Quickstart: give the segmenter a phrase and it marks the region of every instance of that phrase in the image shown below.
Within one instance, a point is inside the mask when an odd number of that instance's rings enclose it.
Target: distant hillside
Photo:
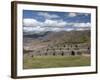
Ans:
[[[70,44],[79,43],[90,43],[90,38],[91,34],[90,36],[90,30],[86,30],[82,31],[67,31],[53,32],[49,32],[51,31],[47,32],[38,34],[35,34],[31,35],[33,34],[29,35],[25,35],[23,36],[24,40],[24,43],[30,42],[29,43],[32,41],[33,43],[33,41],[37,41],[44,42],[45,44],[45,42],[49,44],[56,44],[54,45],[59,44],[67,44],[65,43],[69,44],[72,43]]]

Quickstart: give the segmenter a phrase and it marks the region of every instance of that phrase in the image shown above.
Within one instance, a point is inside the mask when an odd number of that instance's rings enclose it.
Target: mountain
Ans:
[[[51,32],[49,31],[45,32],[43,32],[31,34],[27,34],[26,36],[26,34],[22,36],[28,38],[32,38],[37,39],[35,38],[43,37],[49,34]]]
[[[69,44],[72,43],[70,44],[79,43],[89,43],[90,45],[90,35],[91,37],[90,32],[91,34],[90,30],[84,30],[80,31],[62,31],[56,32],[52,31],[42,32],[38,34],[25,35],[23,36],[24,42],[25,44],[30,43],[35,43],[39,44],[44,43],[52,45],[55,45],[58,44],[56,45],[61,44],[67,44],[65,43]]]

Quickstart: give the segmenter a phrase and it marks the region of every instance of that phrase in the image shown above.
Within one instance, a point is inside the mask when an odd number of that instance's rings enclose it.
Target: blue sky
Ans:
[[[36,33],[43,31],[59,31],[63,30],[67,31],[74,30],[79,30],[90,29],[91,25],[91,14],[87,13],[83,13],[69,12],[59,12],[43,11],[39,11],[27,10],[23,10],[23,26],[24,32],[34,33],[38,32]]]

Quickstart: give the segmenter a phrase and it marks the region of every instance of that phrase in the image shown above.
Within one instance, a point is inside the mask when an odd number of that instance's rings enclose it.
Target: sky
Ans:
[[[23,31],[28,34],[32,34],[37,33],[48,31],[54,31],[56,32],[61,31],[65,31],[80,30],[89,30],[91,27],[91,14],[89,13],[85,13],[69,12],[57,12],[45,11],[41,11],[27,10],[23,10]]]

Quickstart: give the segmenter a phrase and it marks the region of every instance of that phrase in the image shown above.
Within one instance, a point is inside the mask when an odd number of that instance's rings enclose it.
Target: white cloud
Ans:
[[[24,32],[29,33],[38,33],[44,31],[44,32],[47,31],[65,31],[78,30],[89,30],[91,27],[91,23],[87,22],[88,23],[77,23],[71,22],[69,23],[62,20],[51,20],[47,19],[43,22],[40,22],[35,19],[25,19],[23,20],[23,24],[24,30],[23,28]]]
[[[88,13],[84,13],[85,16],[88,16],[90,14]]]
[[[59,16],[54,14],[50,14],[46,12],[40,12],[37,14],[46,18],[46,19],[59,18]]]
[[[69,31],[75,30],[73,28],[69,28],[64,30]]]
[[[23,26],[26,27],[33,27],[41,25],[41,23],[35,19],[31,19],[27,18],[25,19],[23,19]]]
[[[37,26],[35,27],[24,27],[24,31],[26,32],[37,31],[44,31],[44,28],[39,27],[41,26]]]
[[[44,26],[49,27],[62,27],[66,26],[66,22],[61,20],[52,20],[46,19],[44,23]]]
[[[34,34],[46,31],[45,28],[39,27],[41,26],[38,26],[34,27],[24,27],[23,29],[24,35],[27,35]]]
[[[76,30],[80,31],[85,30],[90,30],[90,27],[79,27],[74,30]]]
[[[70,17],[74,17],[78,15],[77,14],[73,12],[71,12],[67,15]]]
[[[62,21],[58,23],[58,26],[61,27],[65,27],[67,24],[67,22],[63,21]]]
[[[66,22],[62,20],[52,20],[46,19],[44,22],[40,22],[35,19],[23,19],[23,26],[26,27],[34,27],[38,26],[45,27],[64,27],[66,24]]]
[[[89,22],[87,23],[74,23],[74,26],[77,27],[90,27],[91,25]]]
[[[45,20],[44,25],[44,26],[48,26],[47,27],[49,26],[52,27],[56,25],[57,25],[57,21],[51,20],[47,20],[49,19]]]

